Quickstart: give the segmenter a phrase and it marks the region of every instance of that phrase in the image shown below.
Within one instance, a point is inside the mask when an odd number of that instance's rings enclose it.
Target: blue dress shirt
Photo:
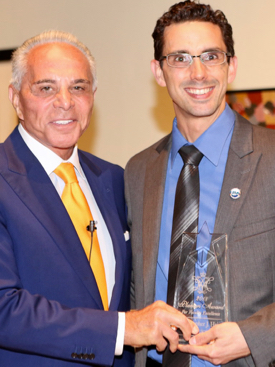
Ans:
[[[200,193],[199,214],[198,233],[204,224],[206,222],[210,233],[213,233],[217,209],[219,201],[228,153],[230,143],[234,127],[235,115],[227,104],[225,109],[218,119],[192,144],[204,154],[199,166],[200,184]],[[156,274],[156,287],[155,300],[161,300],[166,302],[167,298],[168,273],[169,267],[170,248],[174,205],[176,187],[179,175],[183,166],[183,162],[178,152],[182,146],[190,144],[182,135],[178,129],[176,117],[173,122],[172,137],[172,145],[168,161],[163,204],[160,234],[159,250]],[[198,367],[213,366],[211,363],[198,359],[195,355],[192,358],[192,367]],[[155,350],[150,350],[147,355],[161,363],[162,361],[162,355]]]

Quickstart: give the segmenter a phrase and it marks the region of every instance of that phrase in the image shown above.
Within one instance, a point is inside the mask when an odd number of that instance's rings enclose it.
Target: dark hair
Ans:
[[[228,52],[233,56],[235,55],[234,48],[234,42],[232,32],[232,28],[227,19],[222,11],[218,10],[214,11],[210,5],[198,4],[190,0],[185,0],[187,1],[180,2],[170,7],[169,11],[163,14],[161,18],[159,18],[157,22],[152,36],[154,40],[154,56],[156,60],[160,59],[162,55],[164,43],[164,34],[165,28],[175,23],[180,23],[188,21],[194,21],[209,22],[213,24],[218,25],[221,30],[222,36]]]

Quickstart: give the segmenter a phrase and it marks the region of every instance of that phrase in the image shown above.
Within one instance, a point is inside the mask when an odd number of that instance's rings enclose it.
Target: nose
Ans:
[[[190,66],[191,79],[198,80],[202,80],[206,78],[206,67],[201,61],[199,57],[194,57],[193,60],[192,64]]]
[[[61,108],[65,110],[68,110],[74,106],[74,101],[73,101],[71,93],[66,89],[64,88],[59,90],[55,97],[54,106],[54,107],[59,108]]]

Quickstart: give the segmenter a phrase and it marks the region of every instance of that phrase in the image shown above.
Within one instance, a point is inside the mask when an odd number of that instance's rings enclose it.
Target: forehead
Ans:
[[[49,76],[63,77],[83,78],[90,79],[92,78],[90,70],[90,66],[88,61],[84,54],[78,49],[72,45],[64,43],[58,42],[56,43],[50,43],[36,46],[32,49],[30,51],[27,57],[27,72],[25,76],[37,78]]]
[[[164,35],[164,45],[163,54],[165,55],[172,52],[181,51],[187,52],[193,54],[200,53],[214,48],[218,48],[222,50],[226,51],[226,47],[224,43],[221,31],[218,25],[209,22],[191,21],[185,22],[172,24],[165,28]]]

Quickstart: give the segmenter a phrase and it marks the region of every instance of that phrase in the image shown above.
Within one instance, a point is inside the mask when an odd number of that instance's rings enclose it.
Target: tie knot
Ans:
[[[54,171],[65,183],[66,184],[72,184],[70,183],[78,182],[75,172],[74,167],[72,163],[61,163]]]
[[[193,145],[186,145],[180,148],[179,153],[181,156],[186,166],[186,164],[197,166],[198,166],[203,156],[203,154]]]

